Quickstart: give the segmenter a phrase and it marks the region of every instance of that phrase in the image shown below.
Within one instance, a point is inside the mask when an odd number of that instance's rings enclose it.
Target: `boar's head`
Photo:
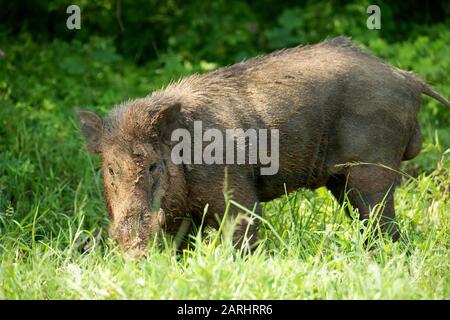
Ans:
[[[127,253],[136,257],[144,254],[148,242],[163,231],[175,232],[179,224],[176,219],[178,215],[183,216],[186,212],[187,191],[183,167],[172,162],[170,156],[170,134],[177,125],[180,108],[179,103],[155,104],[149,97],[132,101],[115,108],[104,120],[91,111],[78,111],[77,114],[82,132],[86,141],[87,149],[91,152],[101,155],[103,172],[105,201],[111,218],[109,233]]]

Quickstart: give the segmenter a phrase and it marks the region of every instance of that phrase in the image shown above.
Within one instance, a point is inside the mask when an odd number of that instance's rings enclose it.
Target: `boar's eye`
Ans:
[[[108,171],[111,176],[114,176],[115,175],[114,171],[111,166],[108,166]]]
[[[149,166],[149,170],[148,168],[150,174],[152,174],[156,172],[159,166],[159,165],[158,161],[157,163],[155,163]]]

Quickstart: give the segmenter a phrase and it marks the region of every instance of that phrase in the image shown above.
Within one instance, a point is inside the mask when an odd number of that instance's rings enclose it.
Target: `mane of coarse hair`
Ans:
[[[148,123],[152,113],[156,111],[151,107],[152,105],[147,97],[124,102],[112,109],[108,115],[104,120],[104,131],[103,138],[106,143],[122,144],[125,148],[133,142],[141,139],[148,131]]]

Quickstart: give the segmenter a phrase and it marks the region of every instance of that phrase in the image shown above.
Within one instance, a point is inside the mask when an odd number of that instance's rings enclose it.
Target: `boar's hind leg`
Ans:
[[[374,165],[363,165],[359,164],[349,168],[347,172],[347,195],[352,206],[358,209],[360,220],[368,219],[371,214],[377,213],[375,224],[380,226],[382,232],[391,236],[394,241],[397,241],[399,237],[399,231],[398,226],[395,222],[394,194],[395,188],[399,178],[397,173],[393,170]]]

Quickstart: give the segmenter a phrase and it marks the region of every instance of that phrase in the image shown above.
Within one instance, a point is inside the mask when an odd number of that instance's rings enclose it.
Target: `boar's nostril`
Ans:
[[[138,259],[144,256],[146,252],[145,248],[141,246],[137,246],[139,247],[132,247],[127,249],[126,252],[127,255],[134,259]]]

